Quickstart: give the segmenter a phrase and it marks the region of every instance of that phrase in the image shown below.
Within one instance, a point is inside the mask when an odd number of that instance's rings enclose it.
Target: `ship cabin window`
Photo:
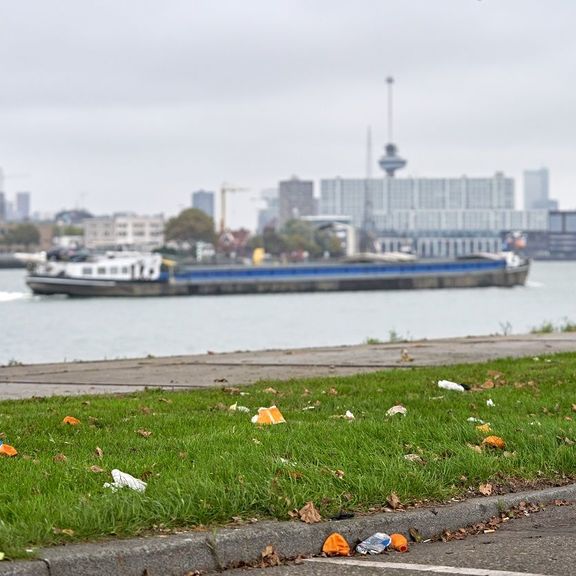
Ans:
[[[97,270],[97,274],[100,275],[105,275],[106,273],[106,268],[104,267],[98,267]]]
[[[92,275],[92,267],[83,267],[82,270],[82,274],[85,275]]]
[[[118,267],[116,266],[114,266],[110,268],[110,274],[118,274]]]
[[[123,266],[121,270],[122,274],[128,274],[129,272],[129,268],[127,266]]]

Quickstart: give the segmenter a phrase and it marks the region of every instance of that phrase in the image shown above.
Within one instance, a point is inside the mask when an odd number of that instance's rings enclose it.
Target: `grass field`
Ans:
[[[19,451],[17,456],[0,458],[0,552],[11,558],[33,555],[36,546],[181,528],[210,527],[257,518],[291,519],[292,512],[312,500],[325,519],[342,511],[367,512],[381,509],[393,491],[404,506],[477,494],[481,484],[491,483],[494,493],[527,482],[561,484],[576,476],[575,412],[576,353],[536,359],[504,360],[484,364],[428,369],[406,369],[352,377],[264,383],[241,389],[183,392],[151,391],[123,396],[40,399],[0,402],[0,437]],[[149,483],[144,494],[126,488],[115,492],[103,487],[115,467]],[[250,423],[259,406],[278,405],[287,422],[263,427]],[[461,394],[436,387],[441,378],[467,384],[472,389]],[[505,449],[491,449],[482,445],[483,438],[492,433],[506,441]],[[387,410],[398,403],[406,407],[407,415],[386,416]],[[491,432],[481,432],[471,417],[490,422]],[[76,426],[61,423],[66,415],[80,419]],[[250,413],[228,410],[233,403],[249,408]],[[340,417],[351,410],[354,420]]]

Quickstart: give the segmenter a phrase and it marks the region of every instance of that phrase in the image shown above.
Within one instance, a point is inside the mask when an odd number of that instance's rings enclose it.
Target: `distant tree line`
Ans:
[[[37,227],[30,223],[19,223],[0,229],[0,243],[3,247],[10,248],[22,246],[27,250],[31,247],[39,245],[40,241],[40,233]]]

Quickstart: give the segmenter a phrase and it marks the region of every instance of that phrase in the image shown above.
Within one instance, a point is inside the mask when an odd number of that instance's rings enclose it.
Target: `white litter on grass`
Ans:
[[[492,399],[488,399],[486,402],[486,405],[489,407],[495,407],[495,404]]]
[[[386,415],[387,416],[392,416],[397,414],[401,414],[405,416],[407,412],[407,410],[404,406],[400,405],[396,405],[387,410]]]
[[[344,416],[346,419],[350,420],[354,420],[355,418],[354,414],[351,411],[347,410]]]
[[[105,483],[103,487],[112,489],[114,492],[121,488],[127,487],[138,492],[145,492],[147,485],[147,483],[128,474],[117,469],[113,469],[111,472],[114,482],[110,483]]]
[[[233,412],[250,413],[250,409],[247,407],[239,405],[237,403],[231,404],[228,409],[228,410]]]
[[[465,388],[461,385],[457,383],[446,380],[442,380],[438,381],[438,387],[443,389],[461,392],[465,392]]]
[[[483,424],[486,422],[481,419],[473,417],[470,417],[466,420],[469,422],[481,424]]]

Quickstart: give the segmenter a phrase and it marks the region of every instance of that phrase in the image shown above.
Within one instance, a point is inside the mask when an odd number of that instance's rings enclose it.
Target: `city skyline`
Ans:
[[[7,195],[29,189],[34,211],[57,211],[62,208],[86,207],[97,214],[134,210],[140,213],[173,215],[188,206],[191,192],[201,189],[218,191],[223,182],[251,189],[247,194],[230,195],[227,218],[232,226],[255,227],[259,193],[293,174],[316,181],[338,176],[362,179],[366,171],[365,135],[367,126],[373,127],[373,175],[380,173],[376,163],[386,143],[386,76],[396,76],[395,139],[408,163],[402,177],[490,176],[499,170],[516,179],[516,200],[521,205],[523,171],[547,167],[551,170],[550,194],[564,209],[575,208],[576,171],[570,166],[575,103],[571,95],[572,79],[566,76],[576,51],[571,25],[576,8],[569,0],[536,1],[415,0],[409,4],[363,0],[353,6],[343,0],[318,2],[249,0],[241,6],[225,0],[190,3],[174,0],[167,6],[129,0],[122,5],[106,0],[93,7],[61,0],[58,11],[37,0],[0,7],[5,32],[0,39],[0,57],[6,81],[0,99],[0,165],[5,169]]]

